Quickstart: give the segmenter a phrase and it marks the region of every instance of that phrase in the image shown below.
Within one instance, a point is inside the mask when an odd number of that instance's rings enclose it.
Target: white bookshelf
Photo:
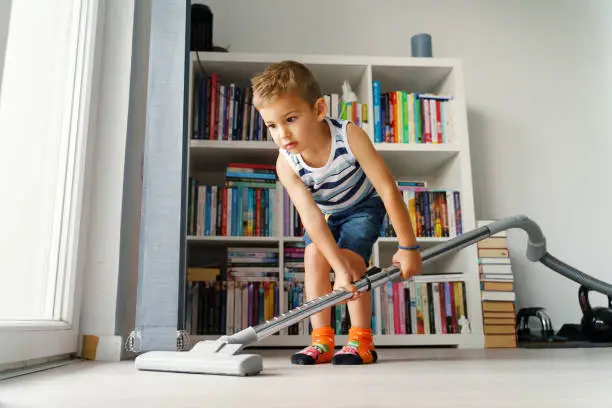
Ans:
[[[461,210],[463,232],[475,228],[474,206],[465,96],[461,61],[453,59],[284,54],[218,53],[199,52],[199,59],[207,73],[216,72],[223,83],[235,82],[237,86],[247,86],[252,75],[265,69],[270,63],[288,59],[297,60],[309,66],[321,84],[324,93],[342,93],[342,82],[348,79],[359,100],[368,105],[368,133],[372,139],[374,134],[372,84],[373,78],[381,82],[381,93],[401,89],[411,92],[426,92],[452,95],[454,99],[453,140],[447,144],[374,143],[376,149],[386,162],[395,178],[426,179],[430,188],[459,190],[461,194]],[[466,287],[467,309],[471,330],[469,334],[396,335],[382,334],[378,323],[375,341],[379,346],[456,346],[468,348],[484,348],[478,267],[476,247],[472,246],[424,267],[424,273],[463,272]],[[191,140],[193,82],[189,82],[189,146],[188,163],[191,174],[196,174],[206,182],[222,184],[226,167],[229,162],[274,163],[279,149],[271,142],[253,141]],[[279,246],[279,282],[283,282],[283,250],[285,243],[301,241],[301,237],[285,237],[282,233],[282,186],[277,182],[274,235],[270,237],[190,236],[186,238],[188,248],[231,245],[254,245]],[[381,237],[373,247],[373,263],[382,267],[389,265],[397,244],[397,238]],[[257,346],[301,346],[309,343],[309,335],[289,335],[282,333],[264,339]],[[449,238],[417,238],[423,247],[432,246]],[[199,67],[195,52],[191,52],[190,79]],[[279,291],[280,312],[286,311],[286,294]],[[206,336],[190,335],[191,342],[219,337],[214,335]],[[380,316],[381,301],[375,290],[376,300],[375,313]],[[346,336],[337,336],[338,345],[345,341]]]

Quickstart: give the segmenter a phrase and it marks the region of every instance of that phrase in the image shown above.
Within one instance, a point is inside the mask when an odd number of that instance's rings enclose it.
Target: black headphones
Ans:
[[[581,322],[582,331],[591,342],[612,342],[612,297],[608,295],[608,307],[591,307],[588,297],[589,289],[583,286],[579,287],[579,301],[583,316]]]

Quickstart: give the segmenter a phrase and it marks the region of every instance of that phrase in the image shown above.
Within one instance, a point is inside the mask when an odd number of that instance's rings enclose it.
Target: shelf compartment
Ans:
[[[229,163],[236,162],[245,162],[257,164],[274,164],[278,155],[278,148],[273,142],[265,141],[233,141],[211,140],[190,140],[190,162],[193,168],[201,170],[217,170],[223,168]]]
[[[376,63],[372,65],[372,76],[373,80],[378,80],[381,84],[381,93],[402,89],[411,92],[427,93],[432,92],[438,92],[451,74],[452,76],[453,66],[450,62],[447,66],[440,64],[436,66],[416,65],[404,66],[391,62],[387,63]]]

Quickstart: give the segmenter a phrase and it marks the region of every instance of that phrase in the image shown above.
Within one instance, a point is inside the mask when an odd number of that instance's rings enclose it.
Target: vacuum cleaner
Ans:
[[[249,376],[259,374],[263,369],[263,361],[261,355],[242,353],[242,349],[263,339],[318,312],[351,298],[353,294],[346,290],[335,290],[321,297],[312,300],[272,319],[255,326],[248,327],[234,334],[222,336],[216,340],[199,341],[190,351],[150,351],[136,357],[135,366],[138,370],[221,375]],[[534,263],[538,261],[554,271],[578,283],[583,287],[612,296],[612,285],[594,278],[562,262],[547,252],[545,237],[537,224],[523,214],[501,219],[468,232],[420,252],[423,264],[452,253],[510,228],[521,228],[528,234],[527,258]],[[359,293],[377,288],[389,281],[398,282],[402,280],[401,271],[397,266],[381,269],[375,266],[369,269],[364,277],[353,283]]]

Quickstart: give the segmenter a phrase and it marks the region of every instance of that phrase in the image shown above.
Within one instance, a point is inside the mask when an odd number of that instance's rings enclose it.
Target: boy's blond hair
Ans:
[[[267,101],[284,94],[295,92],[308,103],[312,106],[322,95],[321,88],[311,71],[303,64],[296,61],[287,60],[269,65],[265,71],[254,76],[251,80],[253,91],[253,101],[254,105],[259,106]]]

